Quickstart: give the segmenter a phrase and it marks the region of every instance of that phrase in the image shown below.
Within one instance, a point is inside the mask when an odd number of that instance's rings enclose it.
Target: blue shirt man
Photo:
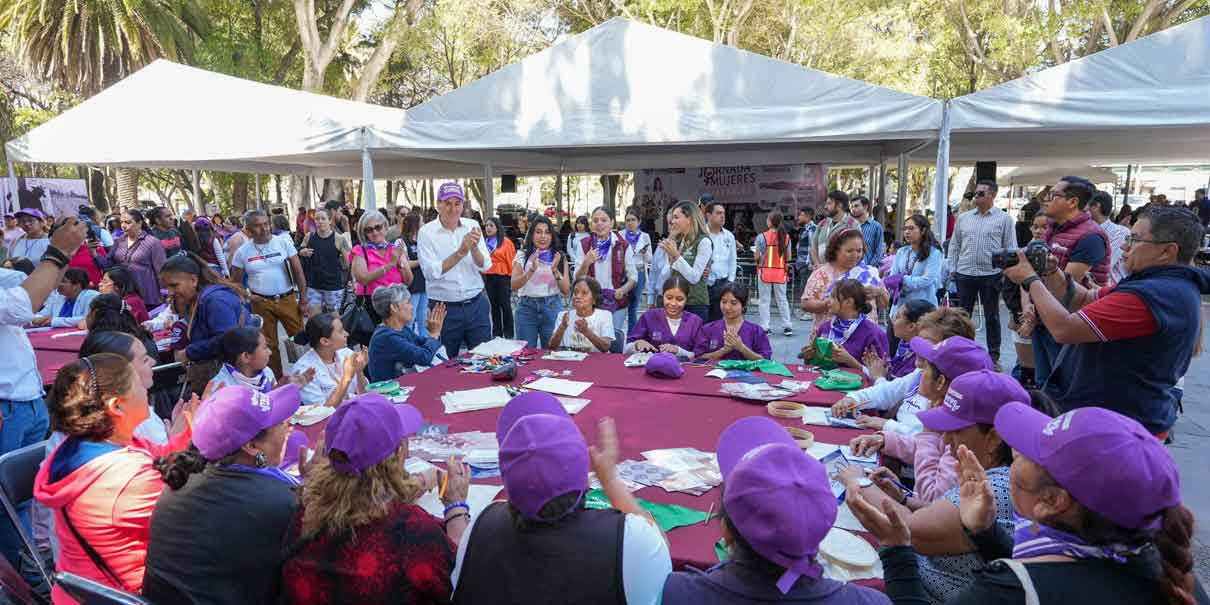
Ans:
[[[850,213],[859,224],[865,244],[865,254],[863,258],[864,263],[873,267],[878,267],[885,253],[884,227],[870,215],[872,208],[870,200],[863,196],[857,196],[850,201]]]

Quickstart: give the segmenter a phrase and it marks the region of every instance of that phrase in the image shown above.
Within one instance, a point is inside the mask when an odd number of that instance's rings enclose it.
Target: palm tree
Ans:
[[[192,58],[195,36],[203,36],[208,28],[204,18],[192,0],[0,0],[0,29],[10,32],[15,38],[19,54],[28,68],[40,77],[84,98],[95,94],[145,65],[161,57],[187,63]],[[137,194],[137,174],[132,170],[118,170],[119,203],[134,206]]]

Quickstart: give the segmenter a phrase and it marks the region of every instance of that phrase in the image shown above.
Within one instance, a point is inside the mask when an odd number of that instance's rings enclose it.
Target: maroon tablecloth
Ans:
[[[617,425],[621,459],[642,459],[641,451],[677,447],[694,447],[704,451],[714,451],[718,436],[731,422],[747,416],[767,414],[763,404],[750,404],[723,396],[717,391],[719,380],[702,376],[704,369],[688,368],[683,379],[659,380],[647,377],[642,370],[622,367],[622,355],[591,355],[585,362],[561,362],[537,361],[524,367],[513,384],[519,384],[533,369],[544,367],[573,369],[570,379],[591,381],[595,384],[582,394],[592,402],[573,418],[591,443],[596,441],[598,421],[611,416]],[[494,431],[499,409],[445,415],[439,396],[445,392],[494,385],[489,375],[464,373],[450,366],[402,377],[399,382],[406,386],[415,386],[408,402],[422,411],[426,422],[449,426],[449,432]],[[703,569],[717,561],[713,546],[721,535],[716,519],[706,524],[677,528],[668,533],[674,565],[678,567],[688,563]],[[699,497],[681,493],[669,493],[658,487],[647,487],[636,492],[636,496],[655,502],[676,504],[706,511],[714,504],[716,511],[720,490],[714,489]],[[818,442],[841,444],[864,432],[840,428],[808,426]],[[807,393],[822,405],[837,400],[840,394],[813,390]],[[301,428],[314,444],[326,422]],[[780,424],[802,426],[799,422],[774,418]],[[498,484],[499,478],[482,481]],[[869,583],[881,587],[881,582]]]
[[[49,385],[53,384],[57,372],[63,367],[79,358],[78,353],[74,351],[42,350],[35,351],[38,370],[41,376],[44,385]]]
[[[85,340],[86,334],[77,334],[68,336],[54,337],[60,334],[77,331],[77,328],[58,328],[50,331],[27,334],[32,346],[36,352],[47,351],[59,351],[77,353]]]

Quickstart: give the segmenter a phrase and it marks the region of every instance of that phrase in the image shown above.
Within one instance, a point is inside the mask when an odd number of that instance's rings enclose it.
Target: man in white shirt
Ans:
[[[1106,235],[1109,241],[1110,255],[1110,284],[1115,284],[1122,280],[1126,275],[1124,260],[1123,247],[1131,232],[1130,228],[1117,224],[1110,219],[1113,211],[1113,199],[1107,192],[1097,191],[1090,200],[1088,207],[1092,220],[1097,224]]]
[[[430,309],[440,303],[445,303],[446,313],[440,339],[450,357],[457,356],[463,345],[471,349],[491,339],[490,308],[481,274],[489,270],[491,264],[490,255],[478,224],[472,219],[462,217],[466,198],[460,185],[451,182],[442,184],[438,193],[438,219],[423,225],[418,234],[418,254],[421,268],[425,276]]]
[[[252,210],[245,214],[245,228],[251,236],[236,252],[231,263],[231,281],[240,285],[247,274],[247,285],[252,303],[252,311],[263,319],[261,329],[271,350],[270,367],[276,376],[284,376],[278,339],[278,322],[282,323],[288,336],[292,337],[303,330],[303,319],[300,301],[307,301],[307,283],[298,255],[291,239],[272,236],[268,214],[261,210]]]
[[[6,346],[6,354],[0,356],[0,414],[4,418],[0,430],[0,455],[45,439],[49,426],[49,416],[43,400],[43,382],[38,369],[36,356],[23,327],[33,319],[35,309],[41,308],[52,291],[57,288],[70,259],[85,240],[87,227],[75,217],[69,217],[62,220],[41,257],[34,272],[18,287],[0,290],[0,341]],[[17,570],[19,563],[21,541],[11,523],[0,523],[0,551]],[[27,502],[17,507],[26,531],[30,531]]]
[[[712,242],[713,248],[712,258],[708,280],[710,306],[706,323],[722,319],[720,300],[723,288],[735,280],[737,267],[737,251],[735,236],[724,227],[726,219],[725,205],[714,201],[712,196],[708,196],[705,207],[708,226],[707,235]]]

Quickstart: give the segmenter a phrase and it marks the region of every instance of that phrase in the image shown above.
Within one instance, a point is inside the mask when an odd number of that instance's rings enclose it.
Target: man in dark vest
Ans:
[[[1070,277],[1070,281],[1091,286],[1105,285],[1108,281],[1111,257],[1107,236],[1086,210],[1096,188],[1084,178],[1068,176],[1060,180],[1052,188],[1042,210],[1050,220],[1044,239],[1056,259],[1058,270]],[[1050,374],[1061,348],[1044,325],[1038,323],[1031,339],[1035,358],[1035,375],[1041,379]]]
[[[1124,248],[1127,277],[1114,286],[1086,288],[1069,280],[1063,272],[1051,269],[1043,276],[1038,276],[1021,253],[1019,263],[1005,271],[1005,276],[1025,288],[1032,298],[1038,318],[1063,349],[1049,377],[1039,374],[1039,382],[1047,381],[1047,389],[1062,411],[1085,406],[1105,407],[1137,420],[1156,436],[1165,437],[1177,418],[1179,401],[1175,385],[1185,375],[1199,339],[1201,295],[1210,294],[1210,271],[1191,266],[1192,259],[1201,243],[1204,231],[1197,218],[1186,209],[1153,205],[1141,213]],[[1060,300],[1070,300],[1066,308]]]
[[[658,603],[672,563],[664,535],[649,514],[638,504],[616,472],[617,438],[611,419],[601,422],[599,443],[591,451],[592,467],[612,508],[585,508],[590,454],[584,438],[559,401],[548,393],[530,392],[515,397],[500,413],[496,433],[500,448],[500,470],[509,501],[493,503],[471,521],[458,546],[461,559],[452,576],[454,605],[533,605],[571,603],[597,605]]]

